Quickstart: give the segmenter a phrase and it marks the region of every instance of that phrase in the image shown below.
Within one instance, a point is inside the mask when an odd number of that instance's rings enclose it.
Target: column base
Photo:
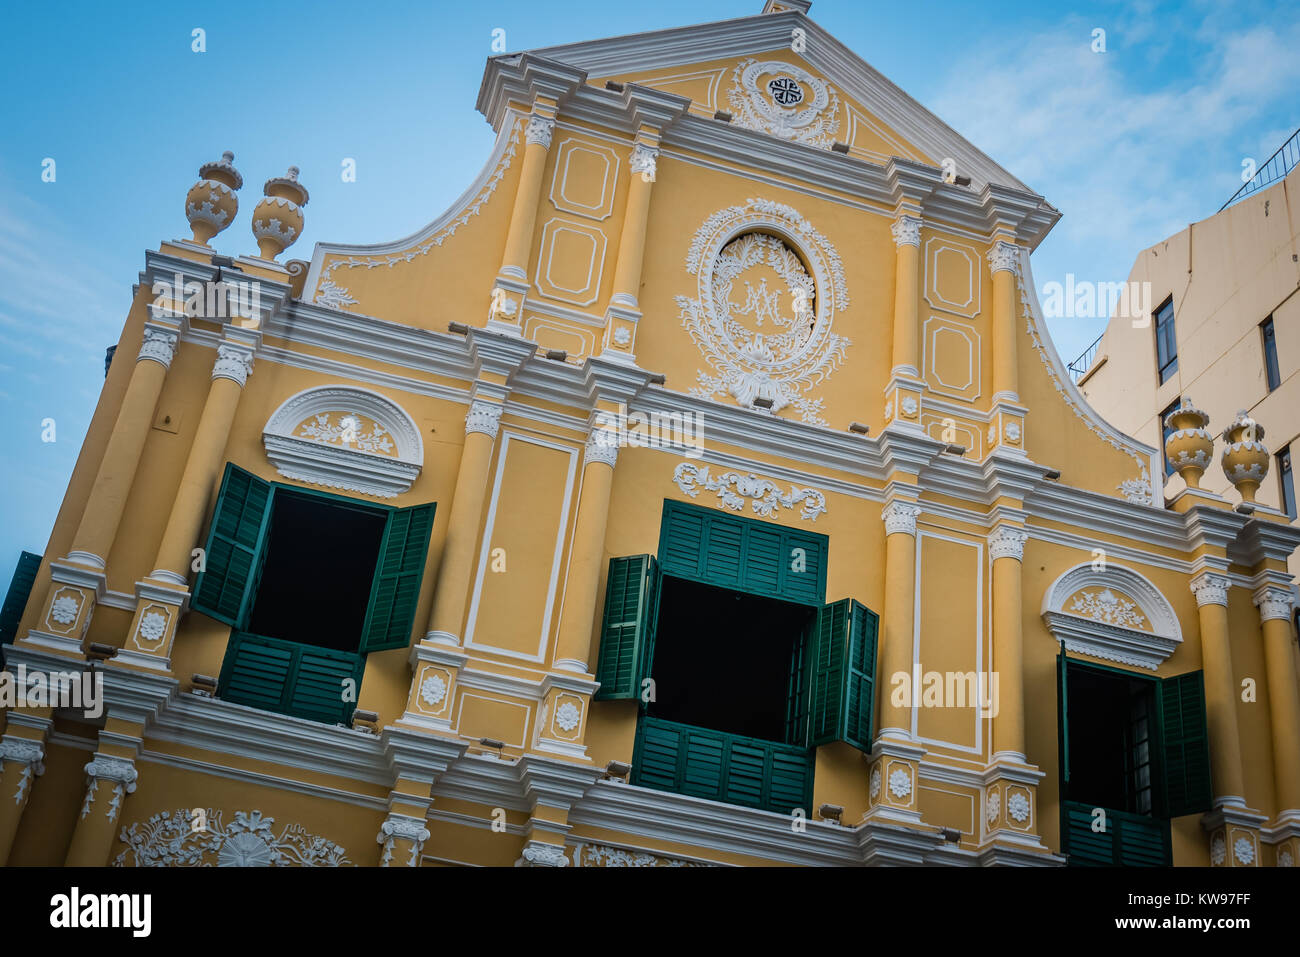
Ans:
[[[1202,816],[1201,823],[1209,838],[1210,861],[1211,867],[1260,867],[1262,827],[1267,818],[1263,813],[1241,806],[1225,804]]]

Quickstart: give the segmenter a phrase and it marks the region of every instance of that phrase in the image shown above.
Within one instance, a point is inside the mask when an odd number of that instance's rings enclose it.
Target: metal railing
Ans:
[[[1095,359],[1104,334],[1104,332],[1079,356],[1067,365],[1072,379],[1076,384],[1085,375]]]
[[[1281,180],[1300,162],[1300,129],[1297,129],[1291,136],[1255,173],[1221,208],[1220,212],[1244,198]]]

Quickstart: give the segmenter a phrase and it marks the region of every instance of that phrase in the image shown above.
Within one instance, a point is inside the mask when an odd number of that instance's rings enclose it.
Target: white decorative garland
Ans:
[[[719,507],[738,512],[743,510],[746,499],[752,499],[751,506],[754,513],[764,518],[771,518],[777,515],[781,506],[793,508],[802,503],[800,517],[815,522],[818,515],[827,512],[825,493],[815,489],[792,486],[787,494],[774,483],[751,474],[745,475],[730,471],[713,478],[707,466],[696,466],[689,463],[680,463],[674,470],[673,479],[680,489],[692,498],[697,497],[700,488],[717,492]]]
[[[164,812],[122,830],[120,840],[129,847],[115,859],[114,866],[213,866],[352,866],[343,847],[306,831],[300,824],[285,825],[277,836],[272,832],[273,819],[256,810],[235,812],[235,821],[223,827],[221,811],[210,809],[201,812],[201,817],[189,809],[178,809],[170,813]]]

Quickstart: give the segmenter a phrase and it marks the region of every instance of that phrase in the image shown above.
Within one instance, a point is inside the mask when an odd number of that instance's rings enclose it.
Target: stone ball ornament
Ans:
[[[252,230],[263,259],[273,260],[299,238],[304,224],[302,209],[308,202],[308,192],[298,181],[299,169],[295,166],[290,166],[285,176],[269,179],[264,185],[264,197],[256,206],[253,213]]]
[[[1237,489],[1245,503],[1255,503],[1255,493],[1269,470],[1270,460],[1269,452],[1263,443],[1264,429],[1245,410],[1241,410],[1223,432],[1225,446],[1221,455],[1221,463],[1224,473]]]
[[[192,241],[205,245],[217,234],[229,226],[238,211],[238,202],[236,192],[243,184],[242,176],[233,165],[234,155],[231,151],[225,151],[220,160],[203,164],[199,170],[200,179],[190,189],[186,197],[186,216],[193,232]]]
[[[1180,406],[1167,416],[1163,424],[1170,431],[1165,441],[1165,453],[1170,464],[1184,480],[1188,488],[1199,489],[1201,478],[1212,462],[1214,440],[1206,427],[1209,422],[1208,414],[1195,407],[1189,397],[1184,397]]]

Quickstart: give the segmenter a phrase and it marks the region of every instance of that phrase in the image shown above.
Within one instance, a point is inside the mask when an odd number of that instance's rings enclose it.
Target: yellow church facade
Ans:
[[[194,236],[149,250],[95,416],[6,658],[7,673],[88,675],[102,683],[102,714],[29,697],[5,707],[0,752],[0,858],[9,864],[510,866],[859,865],[1291,865],[1300,854],[1300,687],[1287,561],[1300,536],[1274,508],[1242,511],[1193,483],[1166,503],[1159,451],[1117,431],[1086,404],[1055,353],[1034,289],[1029,258],[1059,212],[818,27],[801,0],[772,0],[754,17],[491,58],[476,104],[498,136],[480,175],[453,207],[415,235],[380,246],[317,245],[309,261],[284,258],[309,212],[297,169],[268,181],[249,218],[258,253],[220,257],[206,243],[237,219],[242,178],[231,155],[204,166],[185,203]]]

